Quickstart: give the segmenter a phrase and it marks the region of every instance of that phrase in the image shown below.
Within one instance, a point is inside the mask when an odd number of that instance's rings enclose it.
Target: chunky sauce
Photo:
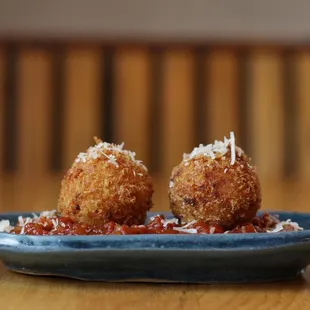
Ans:
[[[184,226],[181,226],[176,219],[166,220],[163,215],[158,215],[151,218],[148,224],[144,225],[134,225],[130,227],[126,225],[120,225],[112,222],[102,225],[90,225],[77,223],[67,217],[56,216],[48,217],[40,216],[34,221],[27,221],[22,225],[18,224],[12,229],[11,233],[16,234],[39,235],[118,235],[153,234],[212,234],[235,233],[262,233],[275,227],[279,222],[278,218],[267,213],[259,217],[254,218],[253,222],[242,226],[238,226],[231,230],[225,230],[222,226],[215,224],[207,224],[201,221],[192,222]],[[287,231],[294,230],[294,227],[289,224],[283,226],[282,231]]]

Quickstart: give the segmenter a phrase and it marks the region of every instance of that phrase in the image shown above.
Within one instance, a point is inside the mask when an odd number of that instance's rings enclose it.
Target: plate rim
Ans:
[[[274,233],[257,233],[207,234],[203,235],[198,234],[176,235],[152,234],[130,235],[81,235],[77,236],[67,235],[50,235],[46,236],[16,235],[8,233],[0,233],[0,252],[7,251],[30,251],[34,250],[41,251],[44,247],[46,252],[55,252],[55,248],[59,252],[70,252],[75,250],[84,251],[109,250],[107,251],[152,250],[156,251],[163,250],[181,250],[181,249],[193,251],[234,251],[238,250],[243,251],[254,251],[275,249],[310,245],[310,229],[301,231]],[[310,213],[279,211],[270,211],[271,214],[277,214],[281,217],[303,216],[308,217],[310,222]],[[17,215],[28,215],[33,212],[11,212],[9,213],[1,213],[0,218],[11,218]],[[166,211],[162,212],[149,212],[149,216],[156,214],[172,214]]]

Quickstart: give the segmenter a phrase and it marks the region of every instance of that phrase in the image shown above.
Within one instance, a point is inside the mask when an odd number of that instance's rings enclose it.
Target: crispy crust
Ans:
[[[63,216],[67,216],[80,223],[101,224],[111,221],[115,221],[116,223],[129,225],[136,224],[144,224],[147,212],[152,206],[152,201],[153,187],[151,179],[147,171],[140,165],[131,160],[129,156],[117,151],[108,150],[104,152],[108,155],[114,154],[117,160],[118,166],[111,164],[106,157],[100,157],[96,159],[89,160],[85,163],[81,162],[77,163],[75,162],[65,175],[62,181],[60,195],[58,203],[58,210]]]
[[[230,150],[226,155],[216,159],[212,159],[202,155],[191,160],[183,162],[174,168],[172,174],[170,181],[171,187],[169,190],[170,206],[174,215],[185,222],[189,222],[193,220],[202,220],[206,222],[219,224],[228,229],[251,221],[254,217],[261,205],[261,189],[258,177],[255,168],[251,166],[248,157],[244,154],[237,157],[234,165],[230,165]]]

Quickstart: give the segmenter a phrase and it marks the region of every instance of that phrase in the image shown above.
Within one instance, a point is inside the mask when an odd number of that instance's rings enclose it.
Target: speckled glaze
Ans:
[[[0,233],[0,258],[9,270],[34,275],[47,275],[67,277],[90,281],[132,281],[196,283],[230,283],[280,281],[297,278],[303,269],[310,263],[310,214],[277,212],[282,220],[289,219],[297,222],[306,229],[300,232],[289,232],[273,234],[184,235],[137,235],[107,236],[37,236],[15,235]],[[0,219],[9,219],[13,221],[22,213],[16,214],[0,214]],[[149,216],[155,215],[149,212]],[[171,214],[165,214],[169,218]]]

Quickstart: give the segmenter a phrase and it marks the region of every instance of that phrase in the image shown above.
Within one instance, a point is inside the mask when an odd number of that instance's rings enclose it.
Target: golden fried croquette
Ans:
[[[232,132],[229,140],[225,138],[224,142],[215,141],[215,143],[205,146],[201,145],[193,150],[192,154],[185,154],[182,162],[174,168],[170,179],[169,190],[170,207],[174,215],[179,218],[184,222],[189,222],[195,220],[201,220],[207,223],[217,223],[228,229],[232,228],[240,224],[249,223],[255,216],[261,204],[261,190],[260,183],[255,168],[250,164],[250,160],[242,150],[235,146],[235,140]]]
[[[152,201],[153,187],[151,179],[146,168],[141,161],[135,160],[135,153],[123,149],[123,145],[116,145],[103,142],[96,140],[97,144],[89,148],[86,153],[80,153],[70,169],[66,173],[62,181],[60,195],[58,203],[58,210],[62,216],[67,216],[80,223],[95,224],[102,224],[113,221],[119,224],[125,224],[129,225],[138,224],[144,224],[147,212],[152,206]]]

